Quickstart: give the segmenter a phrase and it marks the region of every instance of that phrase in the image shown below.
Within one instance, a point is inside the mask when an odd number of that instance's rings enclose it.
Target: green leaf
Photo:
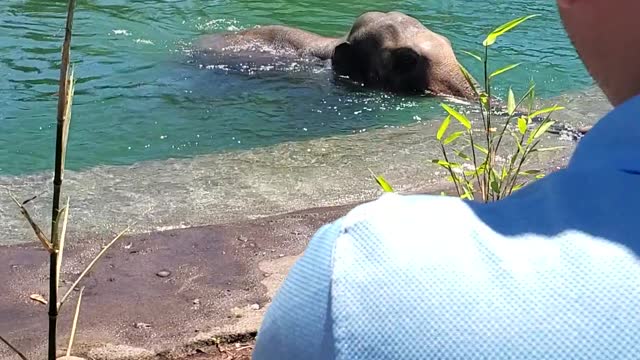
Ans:
[[[528,183],[526,182],[522,182],[524,183],[521,183],[517,185],[513,186],[512,190],[510,191],[514,192],[521,189],[522,188]]]
[[[533,81],[533,79],[531,79],[530,84],[530,90],[528,93],[529,96],[528,101],[528,110],[529,114],[533,108],[535,101],[535,94],[536,96],[535,89],[535,84]]]
[[[509,116],[513,115],[513,114],[515,111],[516,107],[515,96],[513,90],[510,88],[509,88],[507,100],[507,111]]]
[[[525,21],[534,17],[538,16],[540,15],[530,15],[518,18],[517,18],[506,23],[500,26],[490,33],[487,37],[483,42],[483,46],[487,47],[493,45],[499,36],[501,36],[507,32],[511,30]]]
[[[483,59],[478,55],[469,51],[462,50],[461,52],[466,54],[478,60],[478,61],[483,62]]]
[[[521,144],[521,139],[514,133],[512,133],[513,136],[516,144],[518,148],[518,153],[514,154],[514,158],[517,154],[524,154],[524,149]]]
[[[560,106],[555,105],[552,107],[550,107],[539,110],[530,115],[529,117],[532,119],[542,114],[551,113],[558,110],[562,110],[565,108]]]
[[[449,114],[443,121],[437,133],[436,138],[439,142],[446,131],[450,123],[451,117]]]
[[[478,92],[474,82],[471,75],[466,69],[464,66],[460,65],[459,66],[459,67],[461,71],[467,82],[470,86],[476,95],[478,95]]]
[[[458,184],[463,182],[463,180],[455,173],[454,172],[453,176],[447,176],[447,180]]]
[[[488,155],[488,150],[480,145],[476,144],[474,144],[474,147],[478,150],[487,155]]]
[[[501,176],[501,180],[503,180],[504,181],[507,177],[508,176],[507,167],[505,166],[502,167]]]
[[[376,176],[376,180],[379,185],[380,185],[384,192],[394,192],[394,191],[390,184],[381,176]]]
[[[542,148],[538,148],[530,150],[530,152],[538,152],[553,151],[563,149],[567,147],[565,146],[555,146],[557,147]]]
[[[532,82],[531,82],[529,87],[525,94],[521,97],[519,101],[520,103],[524,103],[531,95],[535,90],[535,84]]]
[[[488,110],[489,106],[488,95],[489,94],[483,93],[479,95],[480,100],[482,105],[485,110]]]
[[[490,74],[489,78],[492,78],[506,72],[515,68],[522,64],[520,63],[516,63],[518,64],[514,64],[506,66],[500,69],[495,71],[491,74]]]
[[[521,170],[520,175],[537,175],[542,173],[542,171],[540,170],[525,170],[527,171],[522,171]]]
[[[472,193],[471,193],[466,189],[465,189],[463,194],[459,197],[464,200],[464,199],[473,200],[474,198]]]
[[[455,118],[467,129],[471,129],[471,124],[469,120],[462,114],[461,114],[449,106],[443,103],[441,103],[441,105],[449,114]]]
[[[465,154],[461,151],[456,151],[456,154],[461,158],[468,161],[471,161],[471,158]]]
[[[524,135],[526,133],[527,127],[527,122],[523,117],[519,117],[521,118],[518,118],[518,127],[520,134]]]
[[[440,160],[434,159],[436,160],[430,160],[434,163],[442,166],[448,169],[449,167],[453,168],[460,167],[460,165],[461,164],[448,162],[444,160]]]
[[[500,191],[500,186],[497,180],[494,179],[490,184],[491,186],[491,190],[496,193],[499,193]]]
[[[479,166],[475,172],[477,172],[477,176],[478,174],[479,176],[484,174],[486,169],[486,165],[484,164],[480,166]]]
[[[371,169],[369,169],[370,172],[380,187],[386,192],[394,192],[394,191],[390,184],[381,176],[379,176],[375,175]]]
[[[499,174],[497,173],[496,169],[492,167],[491,170],[492,174],[494,179],[499,178]]]
[[[547,121],[539,127],[535,133],[533,135],[533,139],[536,139],[543,135],[555,122],[553,121]]]
[[[443,145],[446,145],[450,143],[456,139],[463,134],[464,134],[464,131],[459,131],[451,134],[443,141]]]
[[[489,174],[491,190],[496,193],[500,193],[500,188],[499,175],[496,171],[495,168],[491,168],[491,172]]]
[[[519,152],[513,154],[510,160],[510,165],[509,174],[510,174],[514,171],[513,168],[514,165],[516,161],[519,154]]]

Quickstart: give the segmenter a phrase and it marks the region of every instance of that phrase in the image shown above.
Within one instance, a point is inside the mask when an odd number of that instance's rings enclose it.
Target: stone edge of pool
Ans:
[[[250,340],[255,336],[270,300],[290,268],[301,254],[313,234],[323,225],[340,217],[362,201],[333,206],[312,208],[281,214],[217,224],[131,234],[122,238],[95,267],[83,282],[85,289],[73,354],[96,360],[153,359],[184,359],[206,348],[217,350],[221,344]],[[47,317],[46,307],[30,299],[31,294],[48,294],[48,255],[38,244],[0,246],[0,264],[4,264],[6,270],[0,274],[3,292],[0,302],[0,333],[34,359],[46,354],[45,346]],[[61,278],[62,294],[100,248],[88,241],[73,241],[65,251]],[[66,349],[76,297],[75,293],[62,310],[58,328],[60,349]],[[560,157],[542,160],[548,173],[563,167],[571,151],[567,149]],[[413,193],[439,194],[442,190],[451,190],[445,181],[426,184]],[[13,355],[6,348],[0,347],[0,360],[11,359]]]

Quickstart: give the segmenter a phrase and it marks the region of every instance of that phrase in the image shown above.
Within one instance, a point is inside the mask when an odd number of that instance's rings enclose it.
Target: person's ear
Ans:
[[[353,48],[351,44],[347,42],[344,42],[335,47],[332,59],[332,66],[335,72],[339,75],[347,76],[351,75],[354,71],[355,62],[355,58]]]

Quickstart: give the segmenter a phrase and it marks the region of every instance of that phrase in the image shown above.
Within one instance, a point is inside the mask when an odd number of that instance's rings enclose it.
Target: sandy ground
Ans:
[[[95,359],[114,359],[154,357],[171,358],[192,355],[202,357],[224,347],[224,343],[248,340],[257,330],[268,303],[290,267],[301,253],[312,234],[322,225],[346,213],[351,206],[308,210],[252,221],[141,234],[125,237],[105,257],[83,283],[85,288],[75,353]],[[10,246],[0,250],[2,296],[0,300],[0,333],[33,358],[42,358],[45,350],[43,340],[46,335],[46,307],[28,298],[33,294],[47,294],[47,252],[31,246]],[[66,262],[62,271],[63,291],[100,248],[83,241],[64,252]],[[75,301],[75,296],[63,307],[59,327],[62,344],[66,343]],[[0,350],[0,358],[9,359],[9,354],[4,348]],[[241,353],[249,348],[237,350],[234,345],[227,352]]]

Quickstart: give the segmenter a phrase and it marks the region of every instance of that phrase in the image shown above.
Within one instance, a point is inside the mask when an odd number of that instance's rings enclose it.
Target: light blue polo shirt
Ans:
[[[579,143],[567,167],[531,184],[502,201],[486,204],[463,201],[454,197],[388,194],[373,202],[356,207],[344,217],[320,229],[277,293],[263,321],[253,356],[255,360],[368,359],[518,359],[640,359],[640,112],[639,95],[619,106],[598,122]]]

